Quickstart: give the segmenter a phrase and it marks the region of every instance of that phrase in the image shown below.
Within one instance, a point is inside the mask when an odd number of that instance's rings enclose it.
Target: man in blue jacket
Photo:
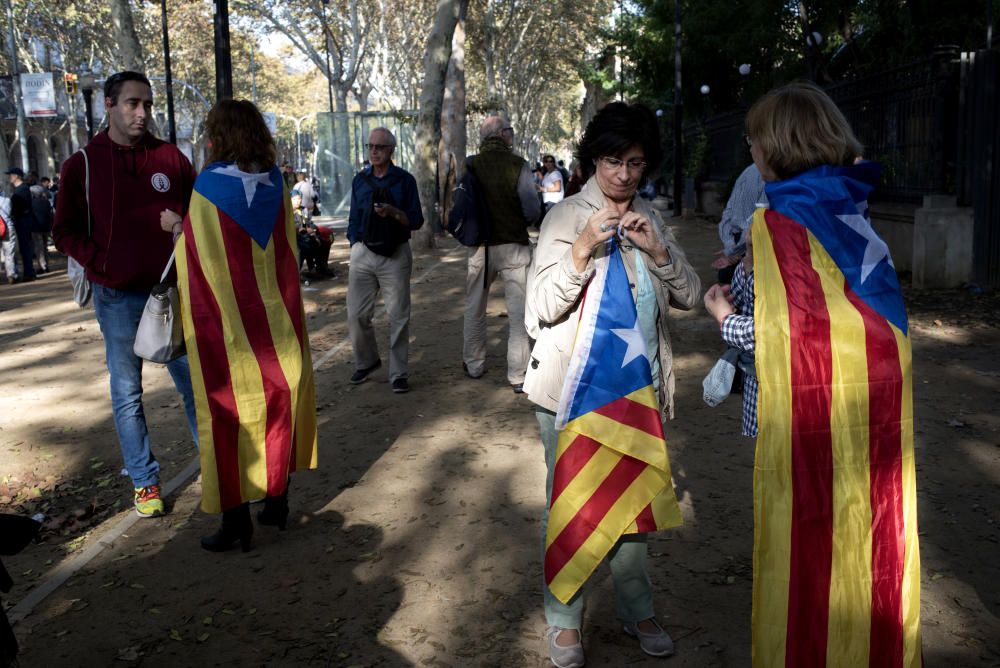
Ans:
[[[419,229],[424,222],[415,179],[411,174],[391,163],[397,140],[387,128],[379,127],[371,131],[367,148],[371,166],[356,175],[353,181],[347,235],[351,246],[347,301],[349,331],[356,370],[349,380],[355,384],[363,382],[382,365],[372,323],[377,294],[381,290],[390,322],[389,378],[393,393],[408,392],[408,328],[410,316],[410,288],[412,257],[409,241],[412,231]]]

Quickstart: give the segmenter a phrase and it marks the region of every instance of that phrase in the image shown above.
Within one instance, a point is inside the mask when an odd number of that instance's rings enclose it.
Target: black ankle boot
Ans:
[[[264,501],[264,508],[258,512],[257,517],[258,523],[262,525],[277,526],[281,531],[285,530],[289,512],[288,501],[288,491],[286,487],[285,491],[282,495],[273,497],[266,497]]]
[[[204,549],[215,552],[223,552],[233,548],[238,541],[244,553],[249,551],[253,528],[249,510],[249,504],[245,503],[241,505],[223,512],[222,524],[217,533],[201,538],[201,545]]]

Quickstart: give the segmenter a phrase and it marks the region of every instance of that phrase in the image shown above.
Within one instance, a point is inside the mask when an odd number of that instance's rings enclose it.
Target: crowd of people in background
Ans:
[[[36,172],[25,173],[21,168],[14,166],[5,171],[12,194],[0,193],[0,254],[6,281],[10,284],[32,281],[39,275],[49,271],[48,251],[59,181],[58,177],[54,180],[47,177],[39,177]]]

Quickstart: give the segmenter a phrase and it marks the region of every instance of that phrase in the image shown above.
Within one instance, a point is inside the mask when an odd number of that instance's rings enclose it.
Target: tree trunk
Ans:
[[[608,97],[604,92],[599,82],[587,81],[585,85],[585,94],[580,109],[580,123],[581,131],[586,128],[597,112],[601,108],[609,101]],[[608,49],[602,55],[597,63],[597,68],[609,76],[613,75],[614,69],[614,50]]]
[[[496,104],[498,97],[494,57],[495,50],[493,43],[493,38],[495,30],[495,21],[492,0],[487,0],[487,4],[483,29],[484,31],[484,65],[487,88],[487,103],[491,105]]]
[[[418,240],[427,247],[434,247],[434,234],[439,225],[437,210],[437,186],[436,173],[438,150],[441,134],[441,114],[446,72],[451,55],[452,41],[459,15],[460,0],[438,0],[434,25],[428,38],[424,60],[424,80],[421,92],[418,125],[416,135],[415,177],[417,181],[425,221],[424,226],[417,235]]]
[[[138,71],[143,71],[142,49],[135,30],[129,0],[110,0],[110,6],[114,31],[113,39],[118,48],[120,56],[119,63],[123,69]]]
[[[460,0],[460,11],[452,42],[452,52],[447,71],[441,118],[441,137],[438,172],[439,200],[442,204],[441,209],[442,219],[450,209],[452,189],[464,171],[464,158],[466,154],[466,107],[464,51],[465,33],[465,23],[468,7],[468,0]]]

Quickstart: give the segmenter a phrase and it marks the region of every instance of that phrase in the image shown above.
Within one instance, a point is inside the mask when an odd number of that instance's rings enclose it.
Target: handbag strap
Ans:
[[[160,279],[160,283],[163,283],[167,276],[174,263],[175,255],[175,251],[172,251],[170,257],[166,266],[162,274]]]

